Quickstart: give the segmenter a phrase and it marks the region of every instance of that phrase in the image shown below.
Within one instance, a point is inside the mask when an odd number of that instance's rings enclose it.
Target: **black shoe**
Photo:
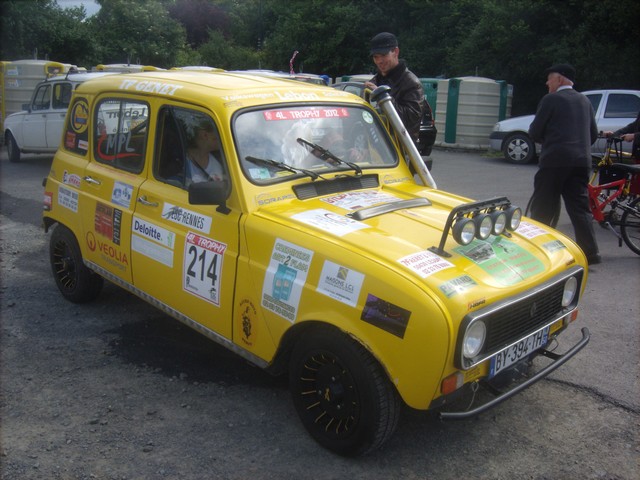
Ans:
[[[602,260],[599,254],[592,254],[587,257],[587,261],[589,265],[600,264]]]

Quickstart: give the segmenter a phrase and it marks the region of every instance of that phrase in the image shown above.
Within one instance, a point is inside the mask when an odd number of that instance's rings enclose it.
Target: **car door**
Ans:
[[[48,117],[51,112],[51,84],[47,83],[38,86],[32,97],[29,113],[24,116],[23,123],[23,148],[28,149],[45,149],[47,146],[46,129],[46,125]]]
[[[132,284],[131,241],[130,230],[138,191],[144,180],[145,157],[147,148],[149,106],[146,102],[130,98],[116,98],[112,97],[98,100],[94,109],[91,158],[86,167],[82,181],[80,212],[87,250],[85,258],[105,271],[108,276],[114,276],[118,279]]]
[[[135,286],[184,317],[228,339],[232,336],[233,300],[239,239],[239,214],[237,210],[222,211],[213,205],[190,205],[188,192],[190,152],[201,125],[216,126],[211,116],[202,111],[177,105],[165,105],[159,111],[155,134],[154,166],[153,173],[141,187],[137,197],[131,235],[133,274]],[[230,182],[222,148],[216,151],[215,158],[220,164],[223,181]],[[216,135],[218,148],[221,142],[216,127],[211,133]]]
[[[629,124],[637,117],[638,111],[640,111],[640,97],[636,93],[625,91],[601,91],[601,92],[590,94],[586,94],[594,107],[599,132],[608,131],[615,131]],[[600,154],[604,152],[606,139],[598,139],[592,147],[592,151]],[[623,142],[623,149],[630,152],[631,148],[631,142]]]

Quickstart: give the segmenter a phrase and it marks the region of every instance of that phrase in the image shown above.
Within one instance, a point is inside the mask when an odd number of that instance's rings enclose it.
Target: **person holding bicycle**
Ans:
[[[624,141],[633,142],[632,149],[632,157],[637,160],[640,160],[640,113],[639,111],[637,118],[632,122],[626,126],[613,132],[611,131],[607,131],[603,132],[604,136],[609,137],[613,136],[616,137],[620,137]]]
[[[590,147],[596,141],[598,134],[593,108],[587,97],[573,89],[575,74],[575,68],[568,64],[557,64],[546,70],[548,93],[540,101],[535,117],[529,128],[529,135],[535,142],[543,144],[539,159],[539,169],[534,178],[534,191],[531,201],[531,218],[550,226],[558,213],[558,206],[562,197],[574,229],[576,242],[583,251],[589,264],[596,264],[601,262],[590,209],[587,185],[592,164]]]

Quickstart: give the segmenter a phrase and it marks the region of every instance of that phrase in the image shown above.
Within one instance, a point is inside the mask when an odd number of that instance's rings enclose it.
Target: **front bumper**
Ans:
[[[569,360],[588,344],[590,339],[590,333],[587,327],[583,327],[581,331],[582,333],[582,339],[569,350],[565,353],[560,355],[544,349],[537,353],[555,361],[528,379],[509,390],[500,393],[493,399],[473,409],[457,412],[453,412],[447,411],[438,413],[439,418],[443,420],[453,420],[464,419],[475,416],[488,410],[509,399],[550,374]]]
[[[503,141],[507,134],[507,132],[502,132],[494,131],[490,134],[489,141],[489,145],[492,150],[501,151],[502,147]]]

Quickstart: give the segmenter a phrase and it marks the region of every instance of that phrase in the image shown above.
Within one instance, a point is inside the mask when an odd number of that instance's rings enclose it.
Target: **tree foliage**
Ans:
[[[63,9],[53,0],[6,0],[0,3],[2,18],[2,37],[0,57],[4,60],[39,57],[90,67],[100,63],[143,63],[165,68],[189,64],[205,64],[228,69],[264,68],[287,71],[294,52],[298,51],[293,67],[297,71],[324,73],[334,77],[346,74],[373,72],[373,65],[368,55],[369,38],[381,31],[393,31],[399,38],[401,55],[418,76],[447,78],[474,75],[505,80],[514,86],[513,114],[531,113],[546,90],[542,73],[547,66],[559,62],[572,62],[578,73],[577,88],[640,88],[640,63],[636,58],[640,34],[636,26],[640,13],[640,4],[635,0],[568,0],[561,2],[554,0],[405,0],[352,0],[348,2],[317,0],[97,0],[101,7],[97,15],[87,18],[84,8]]]

